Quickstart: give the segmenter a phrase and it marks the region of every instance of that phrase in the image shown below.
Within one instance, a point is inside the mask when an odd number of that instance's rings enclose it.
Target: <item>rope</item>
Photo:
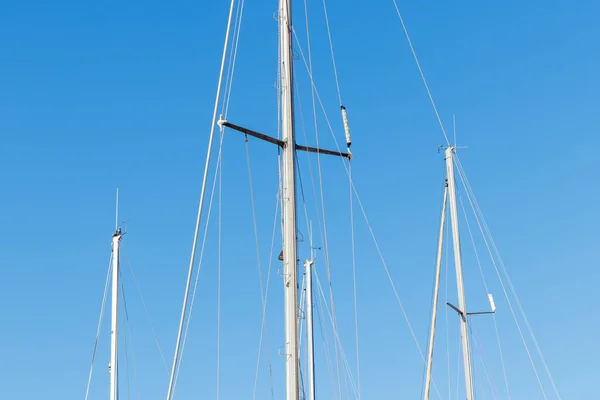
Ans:
[[[122,243],[121,247],[127,262],[135,284],[146,315],[149,324],[153,334],[153,336],[164,365],[166,373],[168,374],[168,369],[165,357],[159,342],[158,336],[156,332],[155,327],[151,320],[149,312],[143,297],[141,289],[125,249],[125,247]]]
[[[469,186],[461,166],[456,157],[457,162],[456,163],[460,178],[463,184],[468,199],[471,206],[474,211],[477,223],[481,232],[495,270],[499,280],[510,310],[525,348],[544,398],[547,400],[547,396],[542,383],[530,351],[515,313],[513,307],[498,269],[497,265],[481,223],[474,204],[469,191]]]
[[[431,92],[420,63],[415,50],[411,39],[398,6],[396,0],[392,0],[404,32],[417,67],[423,82],[431,103],[433,109],[447,144],[450,145],[450,143],[439,113]]]
[[[482,278],[486,293],[490,293],[487,284],[481,263],[475,244],[475,242],[467,215],[462,197],[459,196],[459,198],[463,212],[473,248],[478,265]],[[509,387],[502,349],[500,340],[499,333],[497,326],[496,316],[494,312],[492,315],[494,321],[494,325],[500,356],[502,369],[505,382],[505,386],[507,391],[507,397],[509,400],[511,399]]]
[[[232,18],[235,0],[231,0],[230,8],[221,63],[216,96],[210,132],[206,159],[196,223],[192,248],[188,270],[188,275],[178,331],[172,367],[166,399],[171,400],[173,394],[175,377],[177,372],[179,353],[186,314],[187,305],[191,282],[193,273],[196,249],[200,227],[202,213],[209,168],[218,109],[228,45]]]
[[[92,357],[91,364],[85,396],[85,400],[89,399],[88,398],[91,385],[91,382],[95,360],[99,343],[99,338],[105,307],[108,291],[110,279],[112,268],[111,269],[112,253],[109,262],[105,286],[101,308],[99,319],[97,326],[96,335],[93,353]]]

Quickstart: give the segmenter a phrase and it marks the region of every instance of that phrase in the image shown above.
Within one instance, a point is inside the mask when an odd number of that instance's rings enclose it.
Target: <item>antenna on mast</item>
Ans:
[[[453,128],[454,144],[455,149],[457,145],[456,134],[456,121],[455,114],[453,114]]]
[[[116,188],[116,205],[115,224],[115,230],[119,229],[118,228],[118,221],[119,203],[119,190],[120,189]]]

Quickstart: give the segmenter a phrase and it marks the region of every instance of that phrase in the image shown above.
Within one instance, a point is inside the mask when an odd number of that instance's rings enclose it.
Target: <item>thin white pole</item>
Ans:
[[[210,132],[205,165],[200,196],[196,223],[186,283],[186,287],[181,314],[173,360],[166,399],[171,400],[173,394],[176,374],[179,361],[183,330],[187,310],[187,306],[195,261],[196,249],[198,241],[201,220],[209,170],[215,129],[217,117],[225,65],[230,33],[231,24],[234,8],[235,0],[231,0],[227,26],[218,82]]]
[[[112,297],[111,330],[111,359],[109,367],[110,377],[110,400],[117,400],[118,396],[118,302],[119,280],[119,249],[121,237],[121,232],[118,228],[112,237],[112,247],[113,251],[112,258]]]
[[[283,165],[283,251],[285,326],[286,370],[286,400],[299,400],[299,361],[298,338],[298,298],[297,255],[295,185],[295,148],[293,94],[293,65],[292,42],[291,0],[279,0],[279,41],[281,58],[280,59],[280,98],[282,127],[281,125],[282,139],[284,143],[282,155]]]
[[[306,310],[307,332],[307,353],[308,375],[309,395],[308,400],[315,400],[315,383],[314,360],[314,340],[313,319],[312,286],[312,272],[313,260],[306,260],[304,264],[306,277]]]
[[[450,204],[450,211],[453,241],[454,255],[456,271],[456,276],[458,296],[458,307],[460,311],[460,323],[465,382],[466,400],[474,400],[471,360],[470,359],[470,349],[468,331],[467,310],[464,287],[461,252],[460,245],[460,237],[458,227],[458,221],[454,172],[453,156],[455,147],[450,145],[445,151],[445,158],[447,174],[447,180]]]
[[[436,263],[435,284],[433,304],[431,323],[431,329],[429,341],[429,347],[427,363],[427,371],[424,394],[424,400],[429,400],[431,379],[432,366],[434,345],[436,324],[437,313],[439,293],[439,289],[441,270],[441,265],[445,220],[447,197],[447,185],[444,190],[443,203],[439,235],[438,247]]]

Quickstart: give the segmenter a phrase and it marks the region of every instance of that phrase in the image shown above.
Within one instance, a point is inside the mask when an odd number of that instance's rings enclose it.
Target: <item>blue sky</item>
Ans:
[[[124,252],[134,269],[167,360],[172,356],[188,261],[229,2],[138,1],[91,3],[61,0],[50,2],[27,0],[4,5],[0,18],[0,165],[0,223],[4,226],[1,295],[2,399],[73,399],[84,396],[114,224],[114,191],[121,188],[121,220],[127,220]],[[597,16],[600,7],[592,2],[510,1],[500,3],[432,2],[398,2],[447,129],[456,113],[460,156],[563,399],[599,398],[598,387],[590,384],[598,375],[600,323],[594,294],[600,271],[597,252],[600,192],[597,175],[599,66]],[[425,348],[444,168],[437,149],[444,141],[390,0],[359,4],[330,0],[328,6],[341,89],[353,133],[354,181],[421,346]],[[260,295],[243,137],[234,132],[226,133],[223,171],[221,399],[252,395],[261,319]],[[360,213],[355,213],[362,396],[419,398],[423,367]],[[274,135],[276,126],[276,2],[247,3],[245,11],[229,115],[230,121]],[[212,223],[177,398],[214,397],[216,356],[216,225]],[[338,159],[322,159],[333,285],[343,345],[352,365],[354,358],[348,180]],[[168,380],[127,263],[124,259],[124,281],[140,391],[145,399],[164,398]],[[498,304],[498,317],[513,399],[543,399],[488,260],[483,264]],[[249,141],[263,272],[267,269],[277,181],[276,154],[268,144]],[[321,2],[309,2],[315,81],[341,143],[343,138]],[[281,326],[281,283],[274,260],[268,314],[271,355],[276,397],[282,397],[283,359],[276,354],[283,341]],[[486,297],[466,231],[462,230],[469,307],[487,308]],[[502,374],[489,318],[475,322],[496,385],[503,394]],[[107,397],[108,331],[105,323],[90,399]],[[314,144],[309,85],[300,59],[296,67],[310,144]],[[436,346],[436,381],[445,400],[448,394],[444,334]],[[320,340],[318,344],[319,395],[331,395],[329,378]],[[302,175],[311,219],[317,220],[305,155],[300,155]],[[270,396],[266,352],[259,375],[259,397]],[[451,326],[452,399],[456,382],[456,324]],[[300,38],[304,42],[303,5],[298,2],[294,15]],[[321,115],[318,123],[323,147],[334,144]],[[486,379],[476,370],[480,397],[492,399]],[[555,398],[548,380],[543,380],[550,400]],[[304,242],[300,257],[308,257]],[[450,282],[450,302],[456,297]],[[317,264],[325,281],[324,264]],[[306,235],[303,219],[298,228]]]

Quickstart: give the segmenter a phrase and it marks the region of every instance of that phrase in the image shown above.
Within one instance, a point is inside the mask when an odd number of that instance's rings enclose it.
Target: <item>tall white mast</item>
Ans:
[[[439,294],[439,287],[441,271],[441,263],[443,244],[443,240],[445,220],[447,197],[448,190],[447,185],[444,191],[442,212],[439,235],[438,248],[436,263],[434,298],[432,310],[431,328],[427,364],[427,369],[424,394],[424,400],[429,400],[433,355],[435,335],[437,311]]]
[[[312,268],[314,261],[312,260],[306,260],[304,266],[305,266],[306,284],[306,311],[307,333],[307,356],[309,396],[308,395],[308,400],[315,400],[315,384],[314,361],[314,344],[313,337],[314,339],[313,320],[312,285]]]
[[[279,0],[279,12],[280,80],[281,127],[283,147],[283,248],[285,315],[286,383],[286,400],[299,400],[299,362],[298,345],[297,256],[295,186],[295,155],[296,145],[294,131],[293,89],[292,21],[291,16],[291,0]]]
[[[119,279],[119,251],[120,241],[122,236],[120,228],[117,228],[112,237],[112,282],[111,325],[111,359],[109,367],[110,377],[110,400],[117,400],[118,396],[118,301]]]
[[[462,263],[460,245],[460,240],[458,228],[458,221],[453,159],[455,146],[450,146],[445,149],[445,158],[447,174],[447,180],[450,204],[450,211],[454,254],[458,295],[458,311],[460,319],[460,323],[464,369],[466,400],[474,400],[471,363],[467,321],[467,309],[465,297],[462,267]]]

